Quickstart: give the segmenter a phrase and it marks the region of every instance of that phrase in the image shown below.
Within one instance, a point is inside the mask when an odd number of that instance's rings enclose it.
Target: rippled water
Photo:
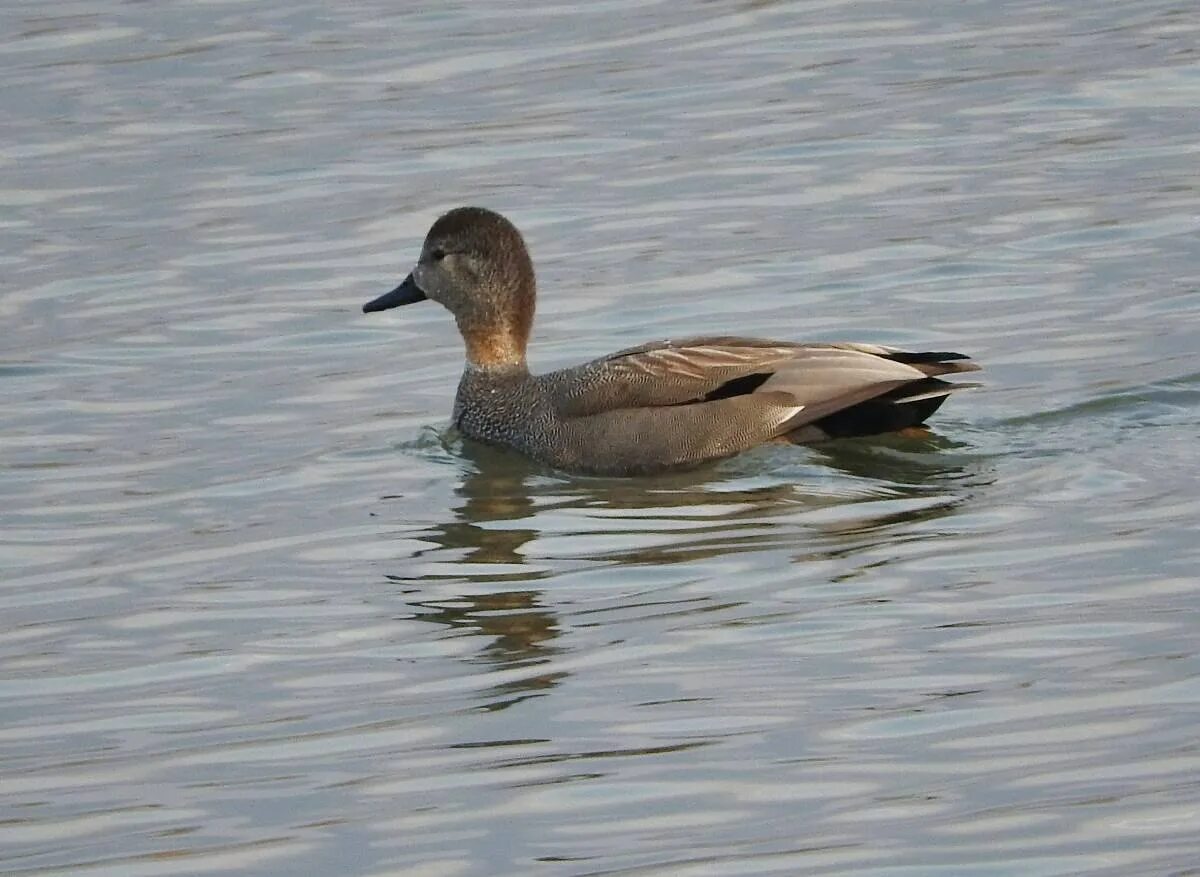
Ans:
[[[1200,290],[1200,14],[1188,3],[1150,2],[460,3],[403,13],[393,4],[91,3],[0,8],[0,399],[0,613],[0,874],[723,875],[1183,875],[1200,862],[1200,657],[1197,565]],[[462,357],[452,322],[434,305],[366,317],[357,308],[404,275],[432,218],[460,202],[503,209],[527,232],[543,289],[533,360],[546,369],[658,336],[715,332],[950,346],[985,362],[987,389],[955,397],[937,417],[934,436],[762,450],[692,473],[629,481],[563,477],[443,432]]]

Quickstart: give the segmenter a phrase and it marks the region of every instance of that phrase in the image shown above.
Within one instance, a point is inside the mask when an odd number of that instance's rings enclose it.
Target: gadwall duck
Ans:
[[[442,215],[428,232],[415,268],[397,288],[362,306],[367,313],[433,299],[453,313],[466,347],[466,366],[457,391],[452,421],[466,437],[510,448],[547,465],[572,472],[609,475],[645,474],[727,457],[776,438],[801,443],[899,430],[920,424],[942,404],[948,394],[967,385],[946,382],[939,377],[980,368],[961,353],[915,352],[868,344],[810,344],[727,336],[664,340],[631,348],[567,369],[532,376],[526,365],[526,348],[535,312],[534,268],[521,234],[507,218],[484,208],[461,207]]]

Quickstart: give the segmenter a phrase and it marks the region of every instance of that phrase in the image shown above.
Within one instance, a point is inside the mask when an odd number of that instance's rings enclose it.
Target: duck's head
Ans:
[[[441,216],[428,231],[416,266],[397,288],[363,305],[364,312],[384,310],[429,299],[439,302],[453,314],[467,347],[468,363],[481,369],[524,365],[526,345],[533,320],[536,293],[532,262],[520,232],[505,217],[482,207],[459,207]]]

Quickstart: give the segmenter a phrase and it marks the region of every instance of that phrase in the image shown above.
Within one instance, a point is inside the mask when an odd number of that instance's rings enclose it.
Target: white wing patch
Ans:
[[[803,410],[808,406],[802,405],[797,406],[789,407],[780,409],[780,415],[774,425],[779,426],[785,423]]]

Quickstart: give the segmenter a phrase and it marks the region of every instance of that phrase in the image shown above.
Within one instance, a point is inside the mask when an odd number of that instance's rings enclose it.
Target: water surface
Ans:
[[[0,9],[0,268],[0,382],[4,411],[0,442],[0,873],[25,875],[324,874],[399,875],[1169,875],[1195,869],[1200,799],[1196,442],[1200,420],[1200,214],[1197,187],[1200,16],[1185,4],[1052,2],[452,3],[413,13],[388,4],[92,3]],[[986,364],[986,389],[951,399],[930,436],[760,450],[700,471],[639,480],[577,479],[464,443],[444,429],[462,358],[452,321],[434,305],[363,317],[358,307],[404,276],[433,217],[459,203],[482,203],[511,215],[532,245],[542,294],[532,360],[547,369],[656,337],[716,332],[963,349]]]

